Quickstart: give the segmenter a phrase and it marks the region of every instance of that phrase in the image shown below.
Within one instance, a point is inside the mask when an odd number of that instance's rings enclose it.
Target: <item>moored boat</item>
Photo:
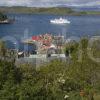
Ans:
[[[7,20],[0,21],[0,24],[10,24],[14,22],[16,20],[14,19],[5,19]]]

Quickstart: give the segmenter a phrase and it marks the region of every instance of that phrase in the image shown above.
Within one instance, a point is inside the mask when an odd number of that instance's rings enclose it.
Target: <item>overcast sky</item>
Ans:
[[[68,6],[66,5],[71,6],[99,6],[100,4],[100,0],[0,0],[0,6],[26,6],[41,7],[49,7],[61,5],[65,5]]]

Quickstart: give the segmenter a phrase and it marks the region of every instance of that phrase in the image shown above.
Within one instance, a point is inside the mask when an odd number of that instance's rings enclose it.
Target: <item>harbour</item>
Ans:
[[[17,0],[4,0],[0,2],[0,100],[100,100],[100,45],[100,5],[100,1],[96,0],[82,0],[84,1],[76,0],[56,0],[58,1],[50,0],[23,0],[25,1]]]
[[[99,25],[100,27],[100,21],[99,16],[68,16],[53,15],[45,14],[47,15],[39,14],[41,15],[35,14],[8,14],[8,17],[13,18],[15,18],[16,21],[12,24],[0,24],[0,34],[1,32],[0,37],[2,38],[6,36],[10,36],[16,39],[16,42],[17,40],[20,46],[19,47],[19,51],[22,51],[23,49],[23,45],[22,41],[24,40],[24,35],[26,32],[27,30],[28,37],[25,39],[28,39],[33,36],[35,36],[41,34],[50,33],[54,35],[59,35],[59,34],[64,36],[67,39],[73,36],[80,38],[86,36],[90,36],[90,37],[95,35],[99,35],[100,34],[100,30]],[[59,19],[60,17],[68,19],[68,20],[72,22],[71,23],[66,25],[55,25],[50,23],[51,18],[52,19],[56,19],[55,18]],[[9,48],[14,48],[13,43],[10,43]]]
[[[34,51],[37,51],[33,54],[31,53],[27,53],[26,51],[27,55],[25,54],[23,53],[25,52],[19,52],[18,55],[18,59],[21,59],[16,61],[18,62],[16,63],[20,63],[21,64],[23,60],[23,63],[30,61],[33,61],[35,60],[35,64],[38,60],[39,61],[38,66],[40,62],[40,66],[42,62],[42,64],[52,61],[51,60],[57,59],[64,60],[66,61],[66,57],[64,51],[64,45],[66,41],[65,42],[64,36],[59,36],[61,35],[55,36],[51,34],[45,33],[47,34],[41,34],[36,36],[32,36],[32,37],[21,42],[25,43],[23,44],[33,45],[34,47],[34,45],[38,48]],[[32,63],[34,62],[30,62]],[[30,59],[32,60],[29,60]]]
[[[63,45],[66,40],[73,36],[80,38],[86,36],[86,37],[91,36],[89,37],[96,35],[94,34],[99,34],[100,30],[99,25],[100,23],[99,16],[66,16],[48,15],[42,15],[41,13],[39,17],[37,14],[29,14],[31,15],[25,14],[9,14],[7,15],[11,18],[15,18],[15,19],[14,23],[7,25],[0,24],[0,33],[1,31],[0,37],[2,38],[9,35],[9,36],[13,38],[18,42],[19,46],[17,49],[17,56],[20,56],[16,58],[26,57],[30,58],[34,57],[38,58],[38,55],[36,54],[41,54],[46,55],[45,58],[47,58],[47,50],[51,48],[56,49],[63,49]],[[70,20],[70,24],[64,24],[66,25],[58,24],[54,24],[50,23],[50,20],[55,19],[55,18],[60,19],[58,18],[63,18],[68,20],[69,22]],[[16,42],[14,43],[10,43],[8,44],[9,40],[7,43],[8,49],[14,50],[16,46]],[[26,50],[24,49],[24,45],[29,45],[28,50]],[[25,39],[24,36],[27,32],[27,36]],[[64,53],[61,53],[63,56],[65,58]],[[52,55],[55,56],[56,56],[56,59],[58,55]],[[61,44],[59,47],[58,43]],[[95,29],[93,28],[94,26],[95,28]],[[57,51],[56,54],[58,54]],[[87,34],[88,33],[90,34]],[[62,43],[59,43],[60,42]]]

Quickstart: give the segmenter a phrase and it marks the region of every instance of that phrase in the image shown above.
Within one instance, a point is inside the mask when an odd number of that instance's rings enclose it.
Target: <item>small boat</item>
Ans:
[[[57,24],[70,24],[70,21],[66,19],[61,18],[59,19],[50,20],[50,23]]]
[[[10,24],[14,22],[16,20],[14,19],[5,19],[7,20],[0,21],[0,24]]]

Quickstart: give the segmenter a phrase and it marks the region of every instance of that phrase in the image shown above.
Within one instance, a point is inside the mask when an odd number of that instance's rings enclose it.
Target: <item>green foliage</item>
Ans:
[[[1,13],[0,14],[0,21],[2,21],[8,18],[7,17],[7,16]]]
[[[17,89],[16,84],[19,83],[19,81],[20,77],[17,76],[19,76],[17,72],[17,70],[14,65],[13,62],[0,61],[0,100],[16,100],[16,94],[15,96],[16,92],[16,87]]]
[[[78,59],[78,54],[79,50],[78,52],[79,47],[78,49],[79,45],[77,42],[73,41],[72,42],[65,44],[64,48],[66,49],[64,50],[65,52],[66,57],[67,56],[71,56],[72,60],[74,57],[74,59]]]
[[[82,98],[80,95],[80,90],[84,90],[85,93],[83,99],[86,100],[93,100],[89,98],[92,98],[95,91],[96,94],[97,92],[100,93],[100,64],[98,63],[97,63],[88,57],[87,51],[88,41],[87,39],[82,39],[80,42],[80,43],[71,43],[70,45],[66,45],[66,50],[64,51],[70,50],[71,52],[72,58],[65,63],[65,62],[59,60],[55,60],[44,66],[42,66],[41,65],[40,70],[36,70],[35,67],[36,66],[31,66],[28,64],[23,65],[18,68],[15,66],[13,62],[1,61],[0,62],[0,100],[64,100],[65,96],[68,95],[68,100],[81,100]],[[82,61],[78,62],[76,58],[77,54],[78,48],[81,48],[82,52]],[[96,46],[92,45],[97,48],[97,44]]]
[[[6,53],[6,47],[4,42],[2,41],[0,41],[0,56],[3,56],[4,57]]]

